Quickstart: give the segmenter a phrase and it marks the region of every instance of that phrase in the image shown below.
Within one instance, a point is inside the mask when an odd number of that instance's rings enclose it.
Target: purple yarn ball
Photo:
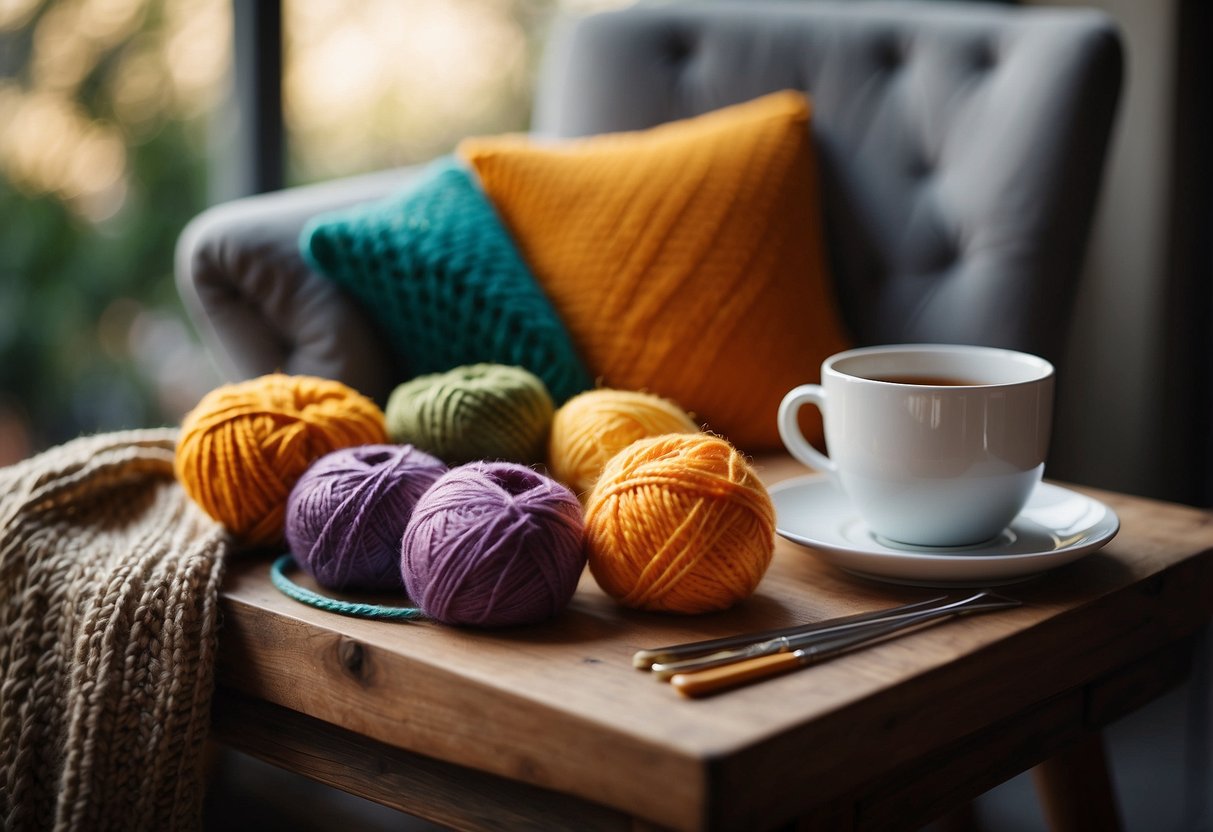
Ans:
[[[419,501],[401,543],[401,570],[408,597],[430,617],[448,624],[498,627],[541,622],[562,612],[571,600],[586,562],[582,506],[570,489],[523,465],[505,462],[473,462],[449,470]]]
[[[444,463],[410,445],[365,445],[337,450],[318,459],[301,476],[288,497],[285,525],[285,538],[298,564],[324,587],[338,589],[398,590],[402,585],[399,566],[400,541],[419,498],[447,469]]]

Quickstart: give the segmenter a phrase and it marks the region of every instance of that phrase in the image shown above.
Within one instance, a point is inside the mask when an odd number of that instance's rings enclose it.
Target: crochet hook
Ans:
[[[633,657],[634,667],[649,670],[654,664],[673,662],[784,636],[789,636],[813,632],[831,632],[852,627],[858,624],[881,620],[911,611],[919,610],[946,600],[947,595],[863,613],[781,628],[636,651]]]
[[[671,676],[670,684],[687,697],[700,697],[817,663],[844,653],[888,639],[897,634],[958,615],[1020,606],[1020,601],[991,593],[984,592],[951,604],[856,628],[836,635],[814,639],[811,643],[789,651],[786,647],[781,650],[752,658],[739,658],[729,663],[692,672],[680,672]]]
[[[945,603],[923,607],[867,621],[855,622],[841,626],[760,640],[744,645],[678,661],[655,663],[650,669],[660,679],[668,679],[678,673],[690,673],[743,660],[805,648],[831,639],[837,635],[863,632],[880,627],[885,623],[921,617],[925,613],[960,614],[1005,608],[1010,600],[986,591],[958,600],[944,599]]]

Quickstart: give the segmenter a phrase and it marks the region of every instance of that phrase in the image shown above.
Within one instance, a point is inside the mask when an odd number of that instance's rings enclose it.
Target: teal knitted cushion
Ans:
[[[535,280],[488,199],[468,173],[449,157],[433,163],[421,180],[401,195],[314,217],[304,229],[300,241],[304,257],[316,270],[338,283],[359,300],[384,331],[409,375],[424,375],[478,362],[522,366],[543,380],[557,404],[592,385],[591,378],[576,353],[565,326]]]

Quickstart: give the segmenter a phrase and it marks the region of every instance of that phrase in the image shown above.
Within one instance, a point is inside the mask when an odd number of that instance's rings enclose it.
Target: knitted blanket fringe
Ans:
[[[199,827],[204,789],[202,763],[213,684],[218,592],[229,543],[226,532],[191,502],[172,476],[176,430],[160,429],[105,434],[78,439],[0,471],[0,828],[8,830],[166,830]]]

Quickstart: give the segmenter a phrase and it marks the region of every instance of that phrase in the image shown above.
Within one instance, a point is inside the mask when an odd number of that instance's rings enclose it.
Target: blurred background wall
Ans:
[[[1058,418],[1050,462],[1052,475],[1107,488],[1209,506],[1213,505],[1210,425],[1213,409],[1210,398],[1213,309],[1213,124],[1207,83],[1213,76],[1213,13],[1205,0],[1092,0],[1085,4],[1105,10],[1119,23],[1125,46],[1126,76],[1099,207],[1094,223],[1065,365],[1060,368]],[[1029,0],[1034,5],[1075,5],[1061,0]]]

